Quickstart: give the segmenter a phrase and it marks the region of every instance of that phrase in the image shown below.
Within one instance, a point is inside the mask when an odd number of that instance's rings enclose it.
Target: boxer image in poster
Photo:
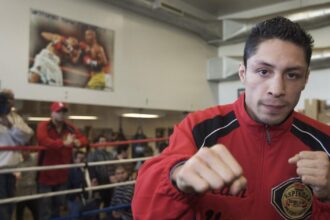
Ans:
[[[29,82],[46,84],[58,86],[63,86],[63,74],[60,65],[61,61],[65,60],[73,63],[77,63],[80,55],[80,51],[78,41],[75,37],[66,37],[56,34],[44,32],[42,33],[42,37],[51,42],[43,49],[36,55],[33,66],[30,69]]]
[[[114,31],[89,24],[87,24],[61,17],[56,15],[37,10],[31,10],[30,21],[29,61],[28,74],[28,82],[41,85],[63,87],[71,87],[103,91],[113,91],[113,84],[114,36]]]
[[[85,37],[84,41],[80,42],[80,47],[83,53],[83,62],[87,67],[89,71],[90,75],[89,81],[86,86],[87,88],[98,89],[104,89],[107,85],[109,81],[109,63],[105,52],[103,46],[99,44],[95,31],[91,29],[87,29],[85,32]]]

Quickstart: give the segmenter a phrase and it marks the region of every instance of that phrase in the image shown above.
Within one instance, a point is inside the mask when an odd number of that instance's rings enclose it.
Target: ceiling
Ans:
[[[180,0],[183,2],[201,10],[205,11],[205,12],[217,17],[221,17],[225,15],[231,14],[247,10],[253,9],[270,5],[277,3],[286,2],[288,2],[288,0]]]
[[[232,20],[241,22],[241,24],[255,22],[259,19],[272,15],[280,15],[287,16],[299,10],[308,10],[313,7],[322,7],[326,4],[330,4],[330,0],[320,0],[316,1],[302,0],[98,0],[120,8],[131,11],[144,16],[170,24],[184,30],[197,34],[209,44],[217,47],[228,43],[226,26],[225,22]],[[322,23],[329,23],[329,18],[324,15]],[[232,29],[237,27],[234,24]],[[312,22],[315,24],[318,22]]]

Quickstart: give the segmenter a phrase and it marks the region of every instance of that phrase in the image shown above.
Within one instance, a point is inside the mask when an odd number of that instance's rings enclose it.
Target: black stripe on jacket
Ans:
[[[296,119],[294,119],[292,129],[291,127],[291,132],[299,139],[305,144],[315,151],[323,151],[327,153],[329,157],[330,155],[330,140],[329,135],[328,135],[312,126],[303,122],[303,121]]]
[[[205,120],[194,126],[194,127],[192,131],[195,142],[198,149],[204,146],[210,147],[217,143],[218,139],[228,134],[235,129],[239,127],[239,124],[233,111],[224,116],[218,115],[213,118]]]

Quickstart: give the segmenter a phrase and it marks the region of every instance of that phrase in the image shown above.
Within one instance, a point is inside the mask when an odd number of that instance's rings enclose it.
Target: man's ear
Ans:
[[[244,65],[244,64],[241,63],[239,67],[239,76],[242,83],[244,84],[244,83],[246,79],[246,69]]]

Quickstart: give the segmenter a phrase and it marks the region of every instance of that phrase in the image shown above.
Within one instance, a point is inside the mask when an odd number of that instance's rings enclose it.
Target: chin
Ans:
[[[282,117],[280,118],[276,118],[266,117],[260,120],[263,124],[270,125],[277,125],[282,123],[282,122],[286,119]]]

